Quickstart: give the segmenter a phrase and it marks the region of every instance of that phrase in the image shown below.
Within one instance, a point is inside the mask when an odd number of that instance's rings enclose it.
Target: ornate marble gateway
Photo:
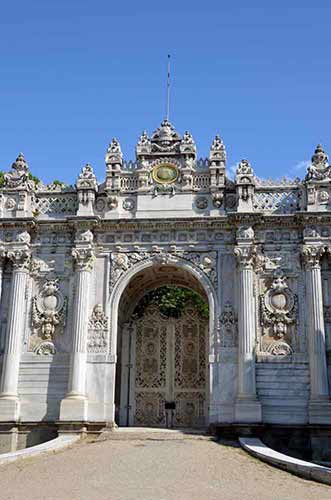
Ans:
[[[191,427],[222,423],[329,424],[331,420],[330,390],[331,356],[331,166],[321,144],[316,147],[304,179],[258,179],[250,162],[246,158],[238,164],[234,180],[227,175],[225,146],[219,134],[212,140],[208,157],[199,159],[195,142],[190,132],[179,133],[167,119],[151,135],[144,131],[137,142],[135,161],[124,159],[119,140],[113,139],[105,152],[105,178],[98,181],[91,164],[83,166],[74,185],[37,183],[22,152],[4,175],[0,191],[0,422],[52,422],[101,425],[110,424]],[[140,320],[134,314],[136,306],[146,293],[165,285],[188,288],[194,291],[208,304],[209,319],[203,321],[193,306],[175,320],[164,319],[157,308],[148,309]]]

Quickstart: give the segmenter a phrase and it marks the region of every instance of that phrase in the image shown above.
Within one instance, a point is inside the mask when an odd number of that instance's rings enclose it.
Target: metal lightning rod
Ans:
[[[170,108],[170,55],[168,54],[167,73],[167,83],[166,102],[166,119],[169,120]]]

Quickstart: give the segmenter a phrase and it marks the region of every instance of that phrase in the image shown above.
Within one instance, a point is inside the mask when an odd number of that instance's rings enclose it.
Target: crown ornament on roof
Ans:
[[[196,145],[191,133],[187,131],[185,131],[182,138],[180,145],[180,152],[184,154],[187,154],[195,156],[196,154]]]
[[[239,162],[236,172],[236,175],[253,175],[253,169],[248,160],[244,159]]]
[[[97,188],[97,180],[92,167],[90,164],[86,164],[82,169],[77,181],[77,188],[80,189],[92,189],[96,190]]]
[[[8,189],[22,189],[31,190],[34,188],[35,184],[33,180],[29,179],[29,168],[27,163],[24,157],[23,153],[19,153],[18,157],[12,165],[12,171],[8,173],[4,174],[4,187]]]
[[[121,147],[119,141],[115,138],[113,138],[107,149],[105,160],[107,165],[115,164],[116,165],[122,165],[123,161],[123,155],[121,149]]]
[[[226,151],[225,146],[220,136],[216,135],[212,143],[210,150],[209,158],[210,162],[221,162],[225,163],[226,161]]]
[[[151,151],[151,141],[146,131],[143,131],[143,132],[140,137],[136,146],[136,155],[140,155],[149,154]]]
[[[318,144],[312,157],[310,165],[307,170],[306,180],[322,180],[327,179],[331,177],[331,168],[328,161],[328,156],[325,152],[321,144]]]
[[[161,124],[154,132],[151,138],[152,148],[152,152],[163,152],[167,153],[172,152],[178,152],[179,145],[182,139],[179,133],[175,129],[168,119],[164,119]]]

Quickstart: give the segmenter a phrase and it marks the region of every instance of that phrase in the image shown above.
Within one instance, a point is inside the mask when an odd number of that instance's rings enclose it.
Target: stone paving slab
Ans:
[[[211,441],[193,440],[138,441],[109,441],[89,443],[80,442],[65,451],[33,459],[20,461],[0,467],[0,498],[8,500],[237,500],[331,500],[331,488],[325,485],[307,481],[270,466],[252,457],[242,450],[237,443],[226,441],[219,443]]]

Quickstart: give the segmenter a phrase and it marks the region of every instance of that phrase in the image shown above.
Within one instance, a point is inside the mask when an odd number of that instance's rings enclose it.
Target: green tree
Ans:
[[[205,318],[209,318],[209,310],[208,303],[195,291],[181,287],[167,285],[150,291],[142,298],[136,307],[134,312],[139,318],[143,315],[145,310],[149,305],[154,304],[158,306],[161,313],[166,317],[179,318],[187,305],[191,304],[195,307],[201,316]]]

